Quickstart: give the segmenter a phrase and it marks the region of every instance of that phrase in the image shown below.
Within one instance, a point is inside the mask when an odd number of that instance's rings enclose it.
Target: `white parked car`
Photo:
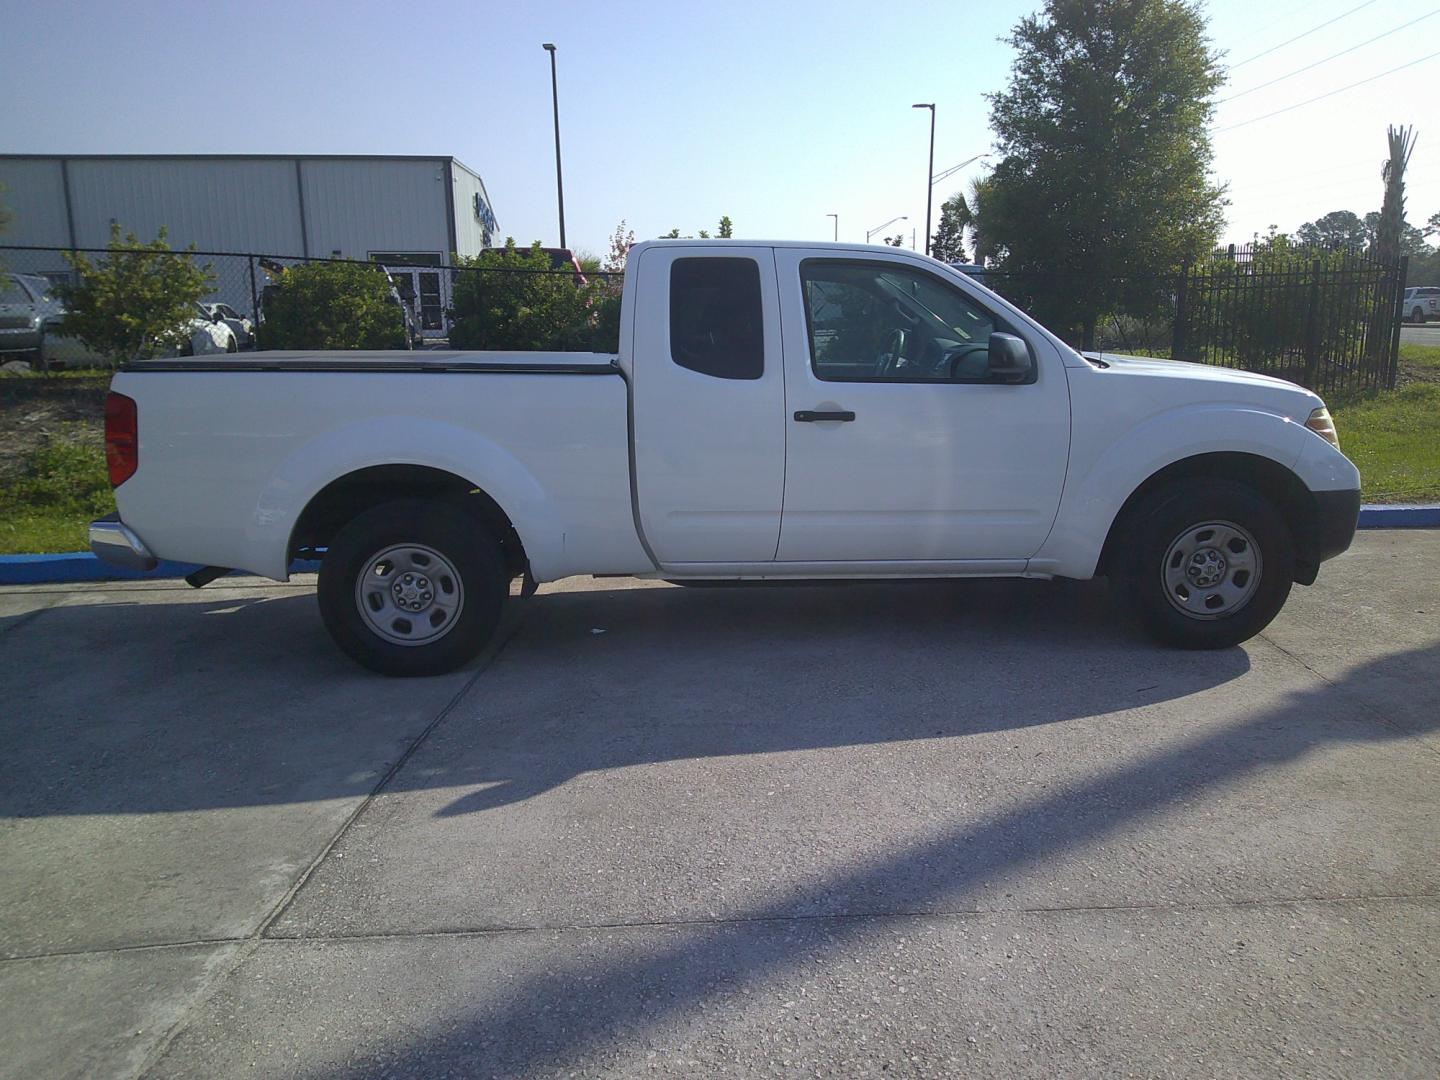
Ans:
[[[1432,319],[1440,319],[1440,287],[1413,287],[1405,289],[1402,307],[1403,318],[1414,323],[1423,323]]]
[[[576,574],[631,575],[690,583],[938,577],[1111,578],[1144,626],[1159,640],[1190,649],[1229,647],[1258,633],[1278,613],[1294,582],[1312,584],[1321,563],[1349,546],[1359,513],[1359,473],[1342,453],[1325,404],[1312,392],[1271,377],[1185,363],[1077,353],[1014,306],[959,271],[905,249],[727,241],[649,241],[630,249],[617,354],[440,352],[288,353],[133,363],[116,374],[106,408],[107,456],[119,514],[91,525],[91,548],[103,559],[144,569],[159,557],[205,564],[194,585],[237,567],[283,581],[295,557],[322,558],[318,594],[322,619],[339,646],[365,666],[394,675],[434,674],[465,664],[494,634],[515,577],[532,585]]]
[[[202,356],[238,352],[239,344],[236,335],[221,317],[212,314],[203,304],[195,303],[194,315],[189,324],[189,339],[176,350],[166,350],[162,356]]]
[[[224,303],[211,303],[201,305],[213,321],[223,322],[232,332],[240,349],[254,348],[255,343],[255,334],[253,321],[242,315],[229,305]]]

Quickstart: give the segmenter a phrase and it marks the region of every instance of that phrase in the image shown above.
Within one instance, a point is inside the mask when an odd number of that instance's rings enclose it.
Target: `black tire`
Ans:
[[[1186,480],[1158,491],[1118,526],[1125,529],[1112,575],[1132,612],[1150,635],[1164,644],[1186,649],[1219,649],[1237,645],[1263,630],[1283,607],[1293,582],[1295,566],[1294,540],[1283,516],[1271,502],[1249,487],[1228,480]],[[1229,523],[1248,533],[1258,551],[1258,572],[1243,579],[1250,592],[1232,611],[1214,615],[1199,611],[1191,614],[1181,610],[1182,602],[1200,607],[1220,594],[1205,597],[1206,588],[1181,586],[1173,602],[1166,575],[1168,555],[1172,575],[1185,576],[1189,561],[1174,548],[1186,534],[1208,536],[1202,527],[1210,523]],[[1247,537],[1234,537],[1238,556],[1219,547],[1216,552],[1237,561],[1246,557]],[[1233,588],[1234,571],[1225,566],[1226,584]],[[1201,557],[1203,547],[1193,557]]]
[[[1412,313],[1412,321],[1417,324],[1423,324],[1427,321],[1425,312],[1422,308],[1416,307]]]
[[[392,676],[427,676],[447,673],[470,661],[491,641],[499,625],[509,586],[509,575],[498,543],[477,519],[460,508],[444,502],[417,499],[392,501],[364,512],[343,526],[330,545],[319,572],[318,597],[322,618],[332,638],[347,655],[373,671]],[[420,545],[449,562],[458,577],[458,609],[437,638],[423,643],[398,644],[381,636],[360,608],[358,582],[376,557],[395,546]]]

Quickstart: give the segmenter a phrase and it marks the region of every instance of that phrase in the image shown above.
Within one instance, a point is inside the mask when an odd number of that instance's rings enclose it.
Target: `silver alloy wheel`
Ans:
[[[386,548],[370,559],[356,581],[355,602],[366,626],[384,640],[404,647],[430,644],[445,636],[457,622],[464,603],[463,585],[459,574],[449,560],[433,549],[420,544],[403,544]]]
[[[1169,546],[1161,570],[1163,587],[1170,604],[1187,617],[1203,620],[1211,620],[1232,615],[1250,601],[1258,587],[1262,572],[1261,552],[1252,535],[1242,527],[1230,522],[1217,521],[1187,527]]]

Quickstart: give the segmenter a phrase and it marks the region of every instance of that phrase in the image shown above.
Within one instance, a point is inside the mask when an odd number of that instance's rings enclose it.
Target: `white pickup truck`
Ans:
[[[689,582],[1008,576],[1085,578],[1108,573],[1152,635],[1183,648],[1229,647],[1261,631],[1281,608],[1293,582],[1313,583],[1320,563],[1348,547],[1358,518],[1359,479],[1318,396],[1274,378],[1184,363],[1080,354],[1000,297],[945,264],[903,250],[829,244],[675,241],[637,244],[628,256],[618,353],[266,353],[133,363],[116,375],[106,409],[108,459],[119,515],[91,525],[91,548],[104,560],[146,569],[162,558],[204,564],[193,585],[235,568],[284,581],[295,558],[322,558],[318,589],[321,618],[341,648],[368,668],[398,676],[440,673],[466,663],[493,635],[515,578],[533,584],[577,574],[626,575]]]

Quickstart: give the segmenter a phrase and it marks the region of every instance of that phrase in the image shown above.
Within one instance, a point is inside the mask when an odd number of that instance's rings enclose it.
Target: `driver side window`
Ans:
[[[991,332],[1001,328],[994,316],[943,282],[926,273],[897,264],[815,259],[806,259],[800,269],[808,325],[812,367],[817,377],[825,381],[988,382],[988,343]]]

